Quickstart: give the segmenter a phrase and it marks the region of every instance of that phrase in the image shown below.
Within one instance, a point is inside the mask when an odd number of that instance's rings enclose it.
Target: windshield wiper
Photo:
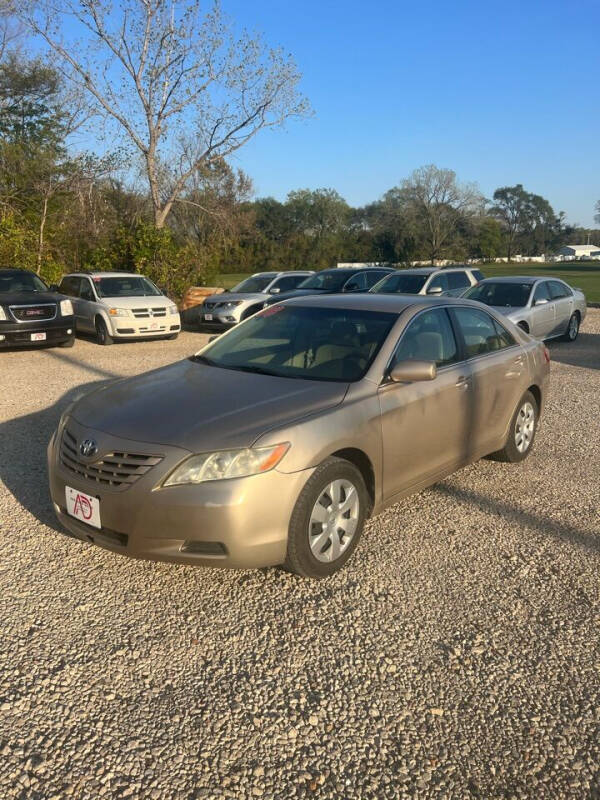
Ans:
[[[207,357],[199,354],[195,354],[191,356],[190,355],[189,360],[197,363],[201,363],[212,366],[220,366],[213,361]]]
[[[217,366],[223,366],[224,368],[247,372],[267,375],[279,377],[283,377],[279,373],[272,371],[260,366],[254,365],[227,365],[223,364]]]

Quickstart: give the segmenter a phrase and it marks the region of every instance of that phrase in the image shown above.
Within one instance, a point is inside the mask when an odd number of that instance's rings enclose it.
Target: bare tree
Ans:
[[[280,50],[267,48],[260,37],[245,33],[236,39],[229,21],[222,15],[218,1],[204,14],[200,0],[123,0],[116,8],[110,0],[42,0],[29,4],[15,1],[14,13],[49,46],[66,77],[89,93],[96,108],[142,156],[157,227],[163,227],[173,207],[195,172],[234,153],[263,129],[282,125],[288,118],[307,114],[308,102],[297,92],[300,76],[292,58]]]
[[[430,258],[432,263],[441,256],[459,225],[462,217],[482,211],[485,201],[475,184],[458,184],[454,171],[439,168],[434,165],[426,165],[414,171],[402,184],[402,192],[405,200],[415,216],[418,224],[422,231]]]

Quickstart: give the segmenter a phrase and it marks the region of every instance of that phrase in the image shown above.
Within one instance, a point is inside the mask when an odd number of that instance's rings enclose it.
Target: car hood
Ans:
[[[296,297],[314,295],[318,295],[330,293],[334,293],[323,289],[297,289],[286,292],[269,296],[269,301],[274,303]]]
[[[507,317],[511,318],[515,315],[519,316],[520,315],[522,316],[528,309],[521,307],[497,306],[489,306],[495,311]]]
[[[82,398],[71,410],[70,415],[84,426],[116,436],[136,441],[176,446],[195,452],[248,447],[266,431],[283,426],[341,403],[349,384],[282,378],[213,367],[187,359],[157,370],[112,383]]]
[[[234,301],[260,301],[271,295],[263,293],[236,293],[228,292],[210,296],[205,299],[211,302],[224,303]]]
[[[108,306],[129,309],[135,309],[152,307],[153,308],[162,308],[170,305],[174,305],[173,301],[169,300],[165,295],[153,296],[145,295],[147,296],[125,297],[104,297],[100,298],[100,302]]]
[[[10,292],[0,293],[0,305],[6,306],[15,304],[16,305],[29,304],[33,305],[47,303],[57,303],[66,298],[65,295],[52,292],[26,292]]]

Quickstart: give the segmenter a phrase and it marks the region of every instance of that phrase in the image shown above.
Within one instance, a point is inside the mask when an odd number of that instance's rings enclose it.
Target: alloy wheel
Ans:
[[[530,446],[533,439],[535,424],[535,412],[532,404],[527,401],[521,407],[518,412],[515,427],[515,445],[520,453],[526,452]]]
[[[573,342],[577,337],[579,325],[579,321],[577,315],[573,314],[569,322],[568,333],[568,338]]]
[[[360,502],[358,492],[352,482],[346,479],[337,479],[328,484],[321,492],[312,510],[309,523],[309,543],[312,554],[318,561],[330,563],[338,559],[344,552],[352,540],[357,528],[360,508]]]

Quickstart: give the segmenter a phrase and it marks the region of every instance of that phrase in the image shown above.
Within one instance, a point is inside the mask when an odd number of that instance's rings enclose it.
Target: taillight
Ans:
[[[550,353],[547,347],[544,344],[543,349],[544,357],[547,364],[550,364]]]

